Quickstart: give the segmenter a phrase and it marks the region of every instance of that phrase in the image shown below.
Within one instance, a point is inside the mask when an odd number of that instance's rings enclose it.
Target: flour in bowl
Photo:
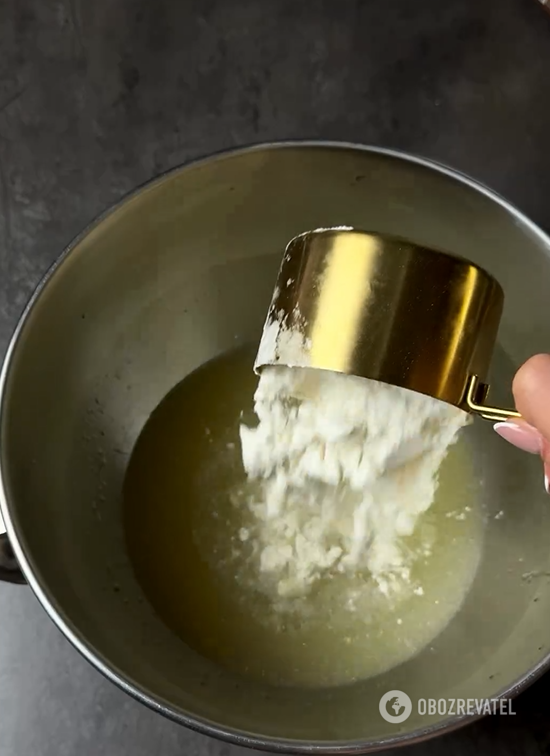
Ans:
[[[424,395],[382,383],[321,370],[280,367],[264,367],[254,399],[258,427],[240,426],[242,460],[248,479],[258,483],[249,495],[250,522],[240,533],[241,540],[252,543],[262,590],[278,601],[306,596],[320,579],[340,573],[369,572],[382,594],[393,595],[410,581],[412,557],[402,540],[413,533],[418,517],[432,505],[440,464],[470,416],[457,408]]]

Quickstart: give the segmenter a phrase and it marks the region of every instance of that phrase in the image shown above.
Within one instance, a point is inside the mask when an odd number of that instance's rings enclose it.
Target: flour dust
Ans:
[[[244,467],[249,479],[262,481],[259,487],[249,495],[249,506],[253,515],[253,527],[240,533],[243,539],[251,538],[256,549],[259,584],[277,599],[305,596],[318,580],[336,573],[350,574],[366,569],[384,594],[401,590],[409,582],[413,555],[403,546],[402,537],[412,535],[419,516],[433,504],[438,472],[447,451],[468,419],[467,413],[433,398],[375,381],[308,368],[267,367],[263,370],[255,396],[255,411],[260,423],[254,429],[241,424],[240,435]]]

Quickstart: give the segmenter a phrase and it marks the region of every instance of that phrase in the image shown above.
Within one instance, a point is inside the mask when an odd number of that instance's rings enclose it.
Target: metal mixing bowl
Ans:
[[[489,190],[439,165],[389,151],[326,143],[288,143],[244,149],[202,160],[172,172],[143,187],[102,217],[73,243],[47,277],[24,314],[8,352],[1,384],[1,507],[11,542],[28,582],[63,633],[101,671],[127,691],[169,717],[211,735],[258,747],[305,753],[356,753],[424,738],[460,725],[465,718],[413,713],[401,726],[386,722],[379,713],[380,695],[394,689],[406,691],[414,702],[419,698],[484,698],[517,693],[549,665],[550,510],[538,461],[502,443],[485,422],[477,429],[476,466],[483,483],[487,522],[482,564],[465,604],[446,630],[416,658],[374,679],[328,691],[277,689],[244,680],[200,657],[167,629],[142,596],[126,556],[119,495],[129,453],[150,412],[181,378],[206,360],[239,343],[258,341],[284,246],[295,235],[314,227],[347,225],[403,236],[417,243],[467,257],[490,272],[502,284],[506,297],[491,379],[494,401],[511,406],[509,388],[515,367],[530,354],[549,348],[550,241],[534,224]]]

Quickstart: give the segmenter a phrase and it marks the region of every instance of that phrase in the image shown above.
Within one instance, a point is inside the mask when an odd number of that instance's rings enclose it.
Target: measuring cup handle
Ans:
[[[18,584],[27,583],[21,571],[6,533],[0,533],[0,581],[3,581]]]

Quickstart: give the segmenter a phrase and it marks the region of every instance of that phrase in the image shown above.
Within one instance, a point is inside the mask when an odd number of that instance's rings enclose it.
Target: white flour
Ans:
[[[255,398],[255,410],[260,423],[255,428],[240,426],[243,465],[249,479],[260,481],[248,503],[252,514],[251,527],[241,530],[241,540],[252,542],[264,588],[275,598],[292,599],[306,595],[320,578],[335,573],[369,571],[383,594],[391,594],[409,581],[412,556],[401,539],[413,533],[418,517],[431,506],[437,485],[437,472],[449,446],[456,440],[458,430],[468,422],[468,415],[459,409],[417,393],[373,381],[307,368],[266,367],[262,372]]]

